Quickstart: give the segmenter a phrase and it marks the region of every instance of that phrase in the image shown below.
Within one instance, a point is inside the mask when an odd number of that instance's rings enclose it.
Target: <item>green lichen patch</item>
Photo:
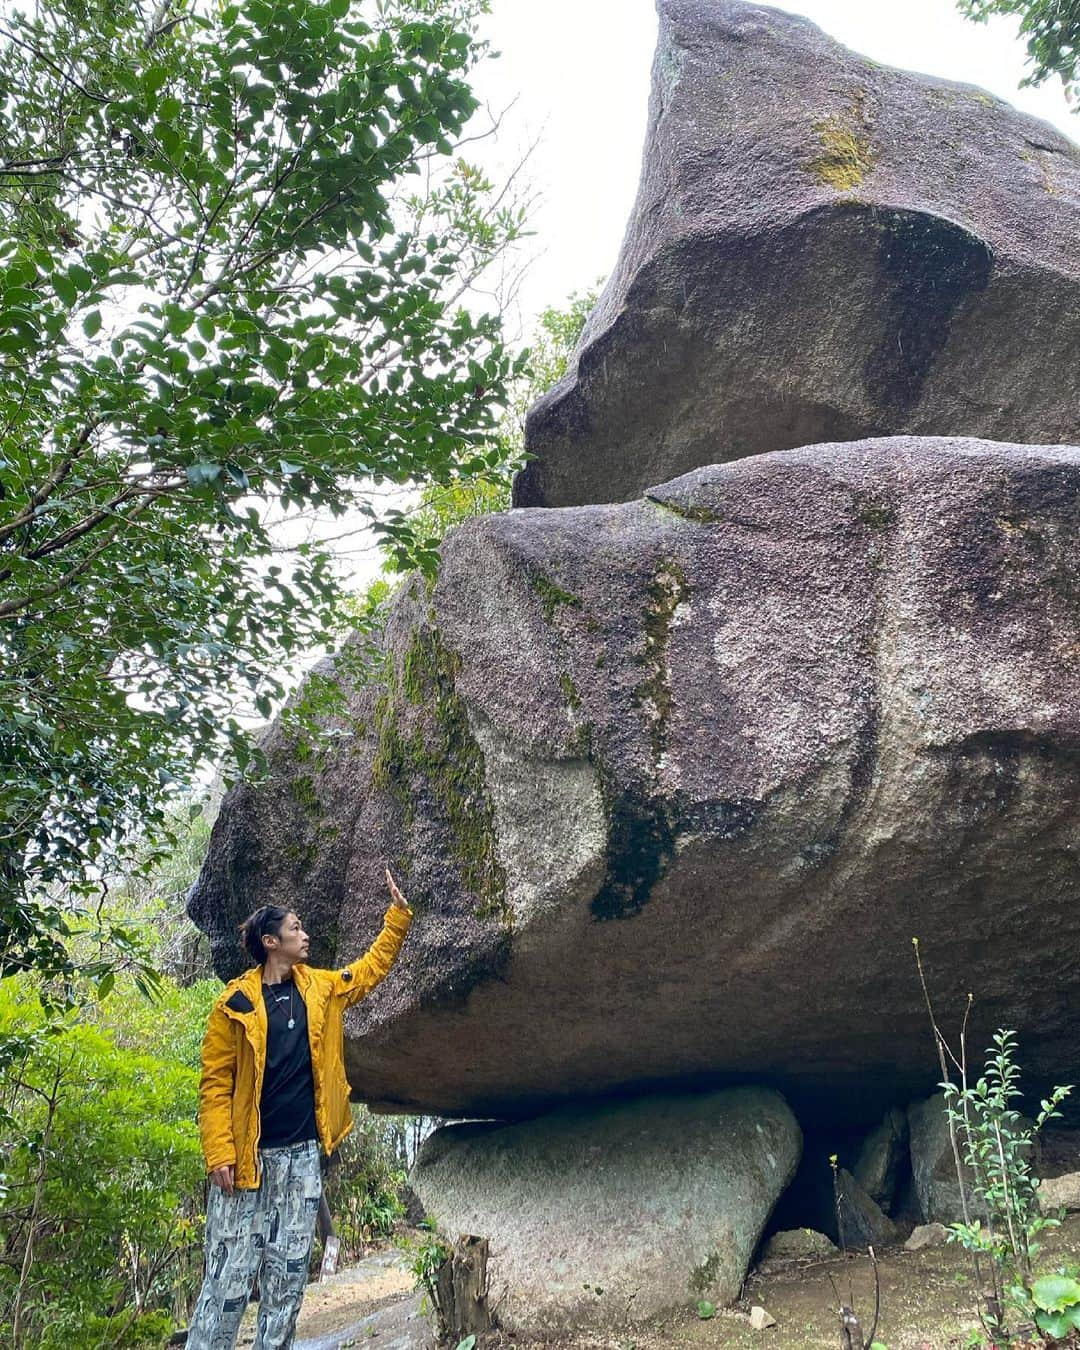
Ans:
[[[710,524],[722,521],[724,517],[716,510],[707,506],[671,500],[661,500],[647,495],[646,499],[654,508],[692,522]]]
[[[703,1263],[692,1270],[688,1281],[691,1294],[699,1297],[709,1291],[715,1284],[721,1265],[721,1257],[719,1252],[714,1251]]]
[[[289,783],[289,794],[306,816],[314,819],[321,817],[323,813],[323,807],[313,778],[305,773],[292,778]]]
[[[535,573],[530,577],[531,583],[539,598],[545,621],[549,624],[553,622],[557,611],[562,607],[581,609],[583,604],[581,598],[562,589],[547,577],[540,573]]]
[[[403,661],[401,680],[375,706],[378,744],[372,767],[372,786],[393,796],[402,807],[407,827],[415,820],[417,792],[428,791],[446,826],[464,887],[476,897],[478,917],[500,914],[509,921],[505,871],[496,857],[493,807],[487,793],[484,758],[469,725],[466,707],[455,687],[461,659],[444,645],[436,627],[417,631]],[[412,714],[412,729],[403,733],[408,711],[404,704],[423,710]]]
[[[569,673],[564,672],[559,675],[559,683],[568,707],[571,712],[576,712],[581,706],[582,701],[579,693]]]
[[[809,172],[818,182],[842,192],[850,191],[860,186],[866,176],[874,166],[876,154],[863,127],[857,105],[852,117],[833,116],[814,123],[813,130],[821,147],[808,166]]]
[[[867,497],[856,502],[857,517],[861,524],[873,531],[885,531],[891,528],[896,522],[896,512],[891,506],[874,498]]]
[[[658,759],[665,749],[667,729],[673,702],[668,673],[667,650],[676,609],[690,599],[691,591],[681,567],[674,560],[668,559],[662,564],[649,586],[643,614],[644,649],[640,660],[648,673],[635,690],[635,702],[651,711],[650,737],[654,756]]]

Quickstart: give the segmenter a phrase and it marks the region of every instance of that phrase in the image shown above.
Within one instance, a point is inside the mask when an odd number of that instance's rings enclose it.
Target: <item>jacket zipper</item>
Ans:
[[[257,1122],[254,1140],[253,1153],[254,1172],[257,1190],[261,1185],[261,1169],[259,1161],[259,1143],[261,1139],[261,1100],[262,1086],[265,1074],[266,1042],[265,1036],[261,1068],[259,1065],[256,1046],[252,1044],[253,1054],[256,1054],[256,1065],[257,1075],[254,1090],[254,1097],[253,1108]],[[259,994],[262,998],[261,977]],[[257,1011],[253,1016],[258,1017]]]

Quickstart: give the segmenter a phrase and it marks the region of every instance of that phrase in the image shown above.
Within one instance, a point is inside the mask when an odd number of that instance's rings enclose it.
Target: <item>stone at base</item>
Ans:
[[[917,1251],[944,1245],[947,1240],[947,1229],[942,1223],[935,1222],[919,1226],[914,1229],[904,1245],[906,1251]]]
[[[853,1174],[877,1205],[887,1212],[892,1210],[898,1175],[908,1150],[908,1124],[906,1114],[897,1108],[892,1108],[886,1114],[882,1122],[864,1141],[857,1160],[852,1170]]]
[[[762,1253],[762,1261],[770,1263],[805,1258],[828,1258],[839,1254],[837,1247],[825,1234],[804,1227],[775,1233],[767,1242]]]
[[[758,1331],[764,1330],[776,1325],[776,1319],[771,1316],[764,1308],[759,1305],[755,1305],[751,1307],[750,1318],[750,1324],[752,1329]]]
[[[773,1206],[794,1172],[802,1145],[798,1123],[781,1097],[771,1089],[746,1087],[701,1094],[665,1094],[624,1102],[573,1106],[517,1124],[446,1126],[427,1137],[409,1180],[443,1234],[475,1233],[489,1238],[489,1285],[498,1301],[498,1321],[505,1331],[542,1335],[571,1329],[620,1327],[702,1298],[719,1306],[737,1298],[752,1254]]]
[[[1038,1189],[1038,1197],[1040,1208],[1044,1214],[1063,1208],[1070,1211],[1080,1210],[1080,1172],[1072,1172],[1057,1177],[1041,1179]]]
[[[926,1223],[941,1222],[961,1222],[964,1218],[964,1200],[957,1176],[945,1096],[939,1092],[929,1099],[911,1104],[908,1109],[911,1163],[921,1216]],[[974,1197],[974,1178],[965,1164],[962,1170],[968,1215],[973,1218],[985,1218],[985,1208]]]
[[[896,1244],[900,1235],[895,1225],[846,1169],[840,1168],[838,1175],[839,1207],[843,1228],[841,1234],[844,1246],[864,1249],[871,1246],[878,1248]]]

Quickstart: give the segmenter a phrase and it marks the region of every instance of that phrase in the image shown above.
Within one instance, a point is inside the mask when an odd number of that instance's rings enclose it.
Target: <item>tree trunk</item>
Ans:
[[[471,1334],[479,1335],[491,1330],[492,1321],[488,1300],[488,1278],[487,1274],[488,1242],[486,1238],[465,1235],[459,1238],[450,1255],[439,1270],[437,1278],[437,1308],[440,1336],[455,1344]]]
[[[852,1309],[846,1306],[841,1306],[840,1311],[841,1335],[841,1350],[864,1350],[864,1341],[861,1326],[856,1315]]]

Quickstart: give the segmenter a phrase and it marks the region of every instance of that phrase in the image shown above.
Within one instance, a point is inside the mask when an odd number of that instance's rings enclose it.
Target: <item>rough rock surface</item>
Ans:
[[[840,1222],[837,1226],[837,1238],[845,1249],[881,1248],[897,1243],[900,1238],[899,1230],[847,1169],[840,1168],[837,1177],[838,1206]]]
[[[450,536],[435,591],[417,585],[399,601],[388,630],[389,686],[356,691],[324,756],[299,757],[280,727],[267,740],[272,781],[226,797],[190,910],[211,935],[219,974],[240,964],[234,925],[256,904],[275,900],[302,913],[319,963],[346,959],[372,939],[386,902],[382,866],[395,864],[418,913],[400,964],[349,1019],[348,1070],[359,1099],[436,1114],[523,1117],[580,1095],[757,1080],[777,1086],[803,1122],[872,1127],[891,1104],[929,1093],[939,1075],[910,951],[917,934],[938,1008],[962,1007],[968,989],[979,991],[968,1044],[985,1045],[996,1025],[1017,1027],[1027,1087],[1058,1080],[1080,1036],[1080,964],[1068,954],[1080,883],[1080,450],[899,438],[757,456],[691,473],[628,505],[511,513],[474,521]]]
[[[834,1243],[823,1233],[805,1228],[775,1232],[763,1247],[762,1261],[772,1263],[811,1258],[821,1259],[838,1256],[839,1252]]]
[[[908,1157],[908,1123],[906,1113],[895,1107],[888,1111],[880,1125],[868,1135],[862,1145],[852,1174],[875,1203],[887,1212],[893,1204],[898,1177]]]
[[[1061,1209],[1072,1211],[1080,1210],[1080,1173],[1074,1172],[1051,1178],[1046,1177],[1041,1180],[1038,1191],[1040,1208],[1044,1214],[1049,1214]]]
[[[640,189],[618,262],[563,381],[530,411],[526,445],[534,457],[517,481],[515,504],[553,506],[632,499],[653,484],[704,464],[821,441],[910,433],[1048,443],[1080,440],[1080,408],[1070,381],[1061,377],[1080,341],[1080,149],[1060,132],[976,88],[890,69],[848,51],[803,18],[739,0],[659,0],[660,28]]]
[[[929,1223],[938,1222],[945,1224],[962,1221],[965,1216],[948,1123],[944,1093],[939,1093],[922,1102],[913,1103],[908,1109],[911,1159],[915,1188],[923,1218]],[[963,1170],[969,1215],[974,1218],[985,1215],[985,1208],[973,1195],[971,1172],[964,1163]]]
[[[912,1231],[904,1245],[906,1251],[917,1251],[944,1245],[948,1239],[948,1231],[945,1225],[939,1222],[935,1222],[918,1226]]]
[[[444,1126],[424,1142],[409,1181],[447,1235],[474,1234],[490,1239],[489,1277],[502,1328],[541,1334],[570,1328],[619,1326],[704,1298],[723,1304],[737,1298],[752,1254],[773,1205],[795,1170],[801,1146],[800,1128],[780,1095],[764,1089],[740,1088],[713,1093],[667,1095],[602,1106],[568,1107],[524,1123],[496,1126],[473,1124]]]

